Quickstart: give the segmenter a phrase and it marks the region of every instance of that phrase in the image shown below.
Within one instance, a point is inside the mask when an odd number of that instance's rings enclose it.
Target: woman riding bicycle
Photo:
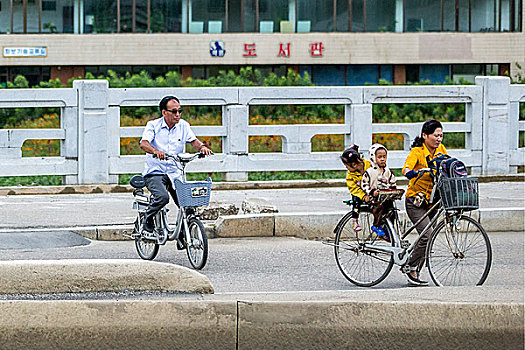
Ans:
[[[443,139],[443,126],[438,120],[432,119],[426,121],[422,127],[421,136],[416,138],[413,143],[411,150],[402,169],[403,175],[410,179],[406,194],[405,207],[410,220],[415,223],[422,218],[430,207],[431,203],[429,203],[434,184],[431,175],[427,172],[421,173],[417,171],[425,168],[429,168],[428,162],[436,157],[447,154],[445,147],[441,144]],[[435,213],[430,213],[429,217],[423,220],[416,228],[421,237],[407,263],[410,269],[407,277],[409,284],[417,286],[423,286],[428,285],[428,281],[421,280],[419,274],[420,271],[423,266],[428,239],[432,229],[422,232],[429,223]]]

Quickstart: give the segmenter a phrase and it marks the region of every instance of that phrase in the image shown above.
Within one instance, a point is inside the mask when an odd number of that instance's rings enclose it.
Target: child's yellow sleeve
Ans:
[[[361,199],[363,201],[366,195],[366,194],[363,189],[362,189],[358,183],[359,183],[362,177],[362,175],[361,174],[357,175],[348,171],[347,174],[346,179],[346,183],[351,195],[355,196]]]

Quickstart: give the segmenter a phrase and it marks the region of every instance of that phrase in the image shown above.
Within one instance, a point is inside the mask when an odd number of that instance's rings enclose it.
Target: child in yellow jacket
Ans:
[[[363,175],[370,166],[370,162],[362,158],[358,151],[359,147],[356,145],[353,146],[345,150],[341,156],[341,160],[347,169],[346,183],[352,197],[352,228],[357,232],[362,229],[358,223],[359,211],[360,207],[363,202],[370,202],[370,197],[361,187],[361,183]]]

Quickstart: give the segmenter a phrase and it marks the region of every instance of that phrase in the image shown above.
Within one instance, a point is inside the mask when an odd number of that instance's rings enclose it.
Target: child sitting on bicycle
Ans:
[[[360,146],[354,145],[351,147],[346,149],[343,153],[340,158],[347,169],[346,183],[352,197],[352,227],[355,232],[362,231],[358,221],[360,205],[364,202],[370,202],[370,197],[361,187],[361,181],[364,173],[370,166],[370,162],[362,158],[358,151],[359,147]]]
[[[396,179],[394,175],[387,166],[387,148],[381,144],[377,143],[372,145],[369,151],[370,153],[371,166],[363,174],[361,186],[365,193],[366,193],[371,197],[374,204],[372,211],[374,218],[373,226],[370,228],[380,237],[389,240],[389,238],[384,230],[379,226],[381,217],[385,211],[392,206],[392,201],[378,202],[380,201],[373,200],[378,197],[379,190],[392,189],[396,189]]]

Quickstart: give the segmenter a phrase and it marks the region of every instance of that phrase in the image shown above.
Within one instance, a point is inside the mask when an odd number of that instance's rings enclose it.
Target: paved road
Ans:
[[[59,195],[32,195],[0,196],[0,211],[2,215],[0,222],[0,230],[4,230],[24,228],[42,228],[122,224],[132,224],[135,218],[135,212],[131,209],[132,199],[132,193],[117,193],[113,194]],[[348,191],[345,187],[328,188],[281,189],[263,190],[212,191],[212,201],[237,204],[238,208],[244,199],[257,198],[266,200],[270,204],[275,205],[281,213],[300,212],[334,212],[347,210],[347,206],[341,202],[349,198]],[[486,208],[525,207],[525,182],[494,182],[480,184],[480,208]],[[403,208],[403,201],[399,201],[399,206]],[[170,219],[175,220],[176,216],[171,214]],[[176,209],[171,202],[169,208]]]
[[[210,239],[208,264],[202,272],[209,277],[215,288],[216,293],[324,291],[350,290],[361,289],[348,282],[338,270],[332,248],[319,242],[292,238],[247,238],[243,239]],[[522,296],[516,300],[523,300],[524,286],[524,244],[523,233],[508,232],[490,234],[493,247],[493,266],[485,286],[505,286]],[[51,259],[138,258],[133,242],[128,241],[112,242],[94,241],[89,244],[65,248],[44,248],[6,249],[0,250],[0,260],[31,259]],[[156,261],[173,263],[189,267],[185,251],[177,251],[173,243],[161,248]],[[392,289],[406,286],[406,281],[397,268],[394,268],[390,276],[374,289]],[[425,279],[429,275],[424,271]]]

